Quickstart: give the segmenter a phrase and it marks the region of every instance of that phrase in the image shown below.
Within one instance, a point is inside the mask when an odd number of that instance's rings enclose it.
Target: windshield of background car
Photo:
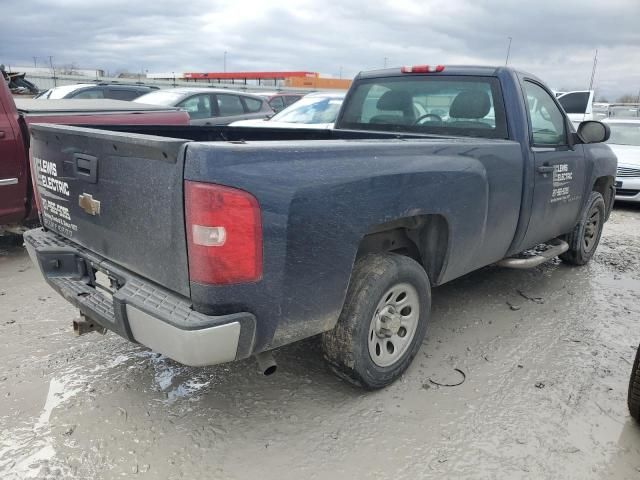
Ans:
[[[425,76],[421,75],[366,79],[359,80],[355,88],[349,96],[339,123],[339,128],[364,130],[375,130],[462,136],[472,136],[490,138],[508,138],[504,107],[498,79],[493,77],[451,76]]]
[[[270,121],[306,124],[316,124],[333,123],[336,118],[342,102],[342,98],[318,97],[303,98],[272,117]]]
[[[640,122],[638,123],[621,124],[615,123],[608,123],[611,130],[611,134],[609,139],[606,143],[621,145],[625,145],[640,146]]]
[[[558,101],[562,106],[566,113],[571,114],[583,114],[587,112],[590,95],[590,91],[586,91],[582,92],[576,92],[568,93],[557,98]]]
[[[168,90],[158,90],[146,94],[139,97],[132,101],[137,103],[141,103],[154,105],[165,106],[173,106],[183,98],[185,97],[185,94],[181,92],[176,92]]]

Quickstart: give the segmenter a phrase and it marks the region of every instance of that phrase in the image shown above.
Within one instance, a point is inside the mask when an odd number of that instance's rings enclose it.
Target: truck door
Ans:
[[[525,79],[523,87],[528,110],[530,133],[530,148],[533,161],[534,194],[530,220],[522,247],[528,248],[547,241],[560,235],[570,232],[578,221],[585,184],[585,173],[586,169],[582,144],[570,146],[568,140],[567,122],[563,113],[552,95],[542,85]]]
[[[4,104],[0,100],[0,225],[17,222],[23,219],[25,214],[26,190],[26,170],[27,162],[25,150],[17,123],[10,117],[11,113],[6,110]],[[0,76],[0,81],[5,81]]]

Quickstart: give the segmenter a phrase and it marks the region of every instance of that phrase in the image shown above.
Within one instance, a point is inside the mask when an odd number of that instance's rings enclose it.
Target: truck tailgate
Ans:
[[[189,296],[188,271],[183,202],[183,166],[187,140],[122,133],[67,126],[32,124],[31,165],[39,196],[43,225],[93,252],[123,267],[182,295]]]

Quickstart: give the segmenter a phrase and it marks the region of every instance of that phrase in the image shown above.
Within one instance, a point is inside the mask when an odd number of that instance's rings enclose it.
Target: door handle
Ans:
[[[14,185],[18,184],[18,178],[6,178],[4,179],[0,179],[0,186],[7,186]]]
[[[6,134],[6,132],[1,130],[0,131],[0,139],[5,138]]]
[[[537,167],[537,171],[542,174],[553,173],[555,169],[554,166],[550,165],[543,165]]]

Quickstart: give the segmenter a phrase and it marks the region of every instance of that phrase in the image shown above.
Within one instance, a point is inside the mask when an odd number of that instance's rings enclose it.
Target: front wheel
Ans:
[[[431,307],[430,283],[424,268],[413,259],[400,255],[385,253],[368,255],[356,262],[342,312],[334,329],[323,334],[322,342],[324,355],[330,368],[339,376],[356,385],[369,389],[379,389],[395,381],[408,367],[418,351],[424,339]]]
[[[560,255],[561,260],[574,265],[584,265],[589,262],[595,253],[600,240],[606,216],[606,209],[604,200],[602,196],[599,192],[592,192],[580,220],[572,232],[566,238],[569,247],[568,251]]]

